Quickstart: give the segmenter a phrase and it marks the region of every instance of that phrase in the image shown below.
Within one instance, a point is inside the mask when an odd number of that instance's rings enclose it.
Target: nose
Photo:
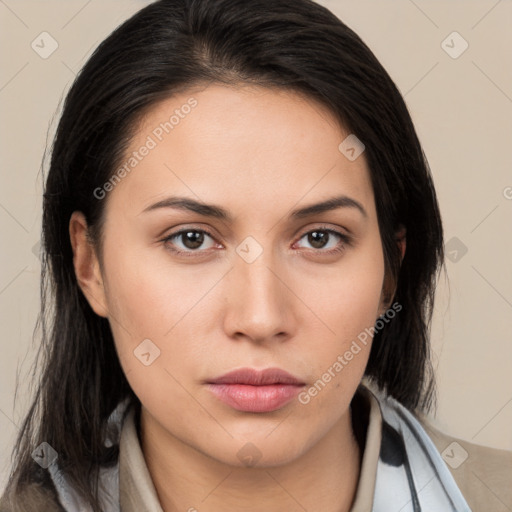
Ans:
[[[229,273],[226,288],[227,306],[224,319],[224,329],[230,338],[245,339],[259,343],[278,340],[284,341],[294,335],[297,324],[294,305],[294,296],[286,284],[287,276],[282,267],[278,266],[271,256],[271,251],[264,251],[256,260],[249,263],[239,256],[235,256],[234,267]]]

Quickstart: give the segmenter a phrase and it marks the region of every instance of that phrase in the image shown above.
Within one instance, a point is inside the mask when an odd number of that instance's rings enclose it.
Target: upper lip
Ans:
[[[289,373],[279,368],[270,368],[262,370],[258,370],[250,368],[242,368],[227,373],[217,378],[207,381],[207,383],[214,384],[232,384],[261,385],[283,384],[298,385],[302,385],[306,384]]]

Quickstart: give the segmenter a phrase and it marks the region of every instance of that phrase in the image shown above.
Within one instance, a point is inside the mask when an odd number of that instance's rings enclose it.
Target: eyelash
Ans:
[[[347,246],[352,246],[352,239],[347,235],[331,228],[321,226],[305,232],[297,239],[300,240],[305,236],[316,231],[319,231],[336,235],[340,238],[341,242],[334,248],[327,250],[317,249],[319,250],[311,249],[308,250],[325,255],[331,255],[343,252]],[[206,229],[186,228],[173,233],[163,239],[162,242],[167,243],[185,233],[190,232],[194,232],[205,233],[215,241],[215,238],[213,234]],[[206,250],[191,250],[185,251],[169,247],[169,250],[180,256],[190,257],[194,257]]]

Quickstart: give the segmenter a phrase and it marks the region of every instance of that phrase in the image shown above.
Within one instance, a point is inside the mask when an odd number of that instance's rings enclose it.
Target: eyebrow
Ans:
[[[233,222],[233,217],[228,211],[221,207],[216,205],[204,203],[190,198],[182,197],[168,197],[145,208],[141,213],[149,212],[164,208],[172,208],[180,210],[191,211],[203,216],[215,218],[228,222]],[[290,213],[289,217],[293,219],[300,219],[340,208],[351,208],[355,209],[361,213],[363,217],[367,218],[368,214],[360,202],[345,195],[341,195],[304,207],[294,210]]]

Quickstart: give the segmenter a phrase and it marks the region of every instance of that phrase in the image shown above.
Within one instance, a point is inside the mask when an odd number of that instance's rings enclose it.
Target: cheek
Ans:
[[[338,349],[354,338],[362,331],[374,325],[379,313],[384,276],[384,264],[382,251],[379,238],[375,237],[367,240],[363,246],[347,252],[338,264],[313,275],[305,274],[304,299],[317,314],[324,324],[326,337],[337,341]]]
[[[172,377],[183,383],[196,374],[198,365],[207,357],[202,353],[207,349],[204,342],[210,332],[211,323],[208,319],[219,318],[220,303],[209,294],[226,270],[218,266],[214,269],[198,265],[174,264],[166,255],[164,248],[140,251],[131,246],[112,243],[105,261],[105,273],[107,277],[107,300],[110,314],[109,319],[117,351],[125,374],[130,384],[143,403],[149,404],[156,400],[160,404],[173,394],[175,400],[180,393],[180,386]]]
[[[372,330],[378,317],[384,274],[384,264],[380,245],[377,239],[362,250],[355,251],[346,257],[337,269],[330,271],[330,276],[319,279],[308,278],[310,292],[307,299],[322,321],[323,327],[318,328],[319,323],[315,321],[315,332],[304,337],[318,340],[315,344],[303,347],[311,364],[312,372],[317,379],[314,385],[303,394],[302,404],[315,408],[333,407],[338,411],[349,405],[346,398],[350,399],[361,379],[365,369],[371,348]],[[303,327],[307,332],[309,326],[305,323]]]
[[[206,266],[173,263],[163,247],[143,248],[138,250],[135,244],[130,247],[112,247],[106,264],[108,279],[107,302],[112,314],[131,336],[134,340],[148,338],[162,339],[171,333],[174,329],[189,313],[193,311],[207,293],[218,280],[223,271],[217,267],[213,269]]]

